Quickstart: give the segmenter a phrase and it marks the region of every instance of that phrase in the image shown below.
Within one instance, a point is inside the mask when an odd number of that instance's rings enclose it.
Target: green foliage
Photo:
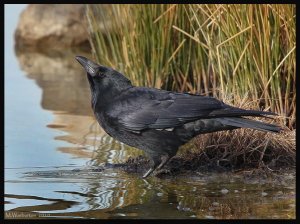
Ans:
[[[296,114],[296,89],[295,85],[296,71],[296,6],[291,4],[279,5],[252,5],[248,4],[236,5],[226,5],[216,4],[206,5],[198,4],[162,5],[141,4],[137,5],[87,5],[87,16],[89,24],[90,40],[96,58],[101,63],[121,71],[125,74],[137,85],[212,95],[237,106],[245,106],[270,110],[276,112],[282,116],[281,122],[291,128],[295,124]]]

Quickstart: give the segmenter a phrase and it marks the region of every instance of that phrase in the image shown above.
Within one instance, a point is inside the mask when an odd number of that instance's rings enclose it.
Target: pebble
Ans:
[[[268,193],[264,192],[263,192],[260,194],[264,197],[268,195]]]
[[[289,204],[290,209],[291,208],[295,208],[295,204]]]
[[[222,195],[223,194],[227,194],[229,191],[229,190],[224,188],[224,189],[221,190]]]
[[[163,193],[159,193],[161,192],[157,193],[157,196],[161,197],[162,195],[163,197]]]
[[[115,216],[126,216],[126,214],[122,213],[116,213]]]
[[[214,206],[218,206],[221,205],[217,202],[213,202],[212,205]]]
[[[214,216],[212,216],[206,215],[205,218],[210,219],[214,219]]]

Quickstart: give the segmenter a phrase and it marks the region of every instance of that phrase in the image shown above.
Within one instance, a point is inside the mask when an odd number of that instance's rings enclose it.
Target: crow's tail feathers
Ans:
[[[210,113],[210,116],[221,117],[230,117],[245,116],[249,116],[262,117],[271,118],[265,115],[278,115],[275,113],[267,111],[249,110],[242,109],[234,107],[229,106],[223,109],[217,110],[216,110]]]
[[[282,128],[276,125],[265,123],[258,121],[252,120],[245,118],[237,117],[239,118],[229,117],[225,117],[221,118],[218,118],[218,119],[223,125],[227,125],[235,127],[244,128],[249,128],[258,130],[262,131],[273,132],[279,132],[283,129]]]

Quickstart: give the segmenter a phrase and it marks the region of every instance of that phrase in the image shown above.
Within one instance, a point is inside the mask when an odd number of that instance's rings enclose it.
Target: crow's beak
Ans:
[[[77,56],[75,57],[78,62],[83,66],[87,73],[91,75],[91,76],[95,76],[97,73],[99,66],[99,65],[82,56]]]

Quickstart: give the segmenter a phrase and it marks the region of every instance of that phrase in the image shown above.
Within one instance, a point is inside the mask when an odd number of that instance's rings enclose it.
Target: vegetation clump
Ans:
[[[227,103],[244,108],[253,109],[269,110],[279,114],[275,121],[285,129],[281,134],[264,133],[248,129],[242,129],[197,136],[194,142],[197,149],[192,155],[205,163],[228,167],[247,167],[260,166],[264,164],[270,167],[295,165],[296,89],[296,6],[292,4],[232,4],[228,5],[218,4],[156,4],[122,5],[116,5],[87,5],[86,12],[89,24],[90,40],[94,54],[99,63],[115,68],[128,76],[135,85],[153,87],[182,92],[198,93],[213,96]]]

